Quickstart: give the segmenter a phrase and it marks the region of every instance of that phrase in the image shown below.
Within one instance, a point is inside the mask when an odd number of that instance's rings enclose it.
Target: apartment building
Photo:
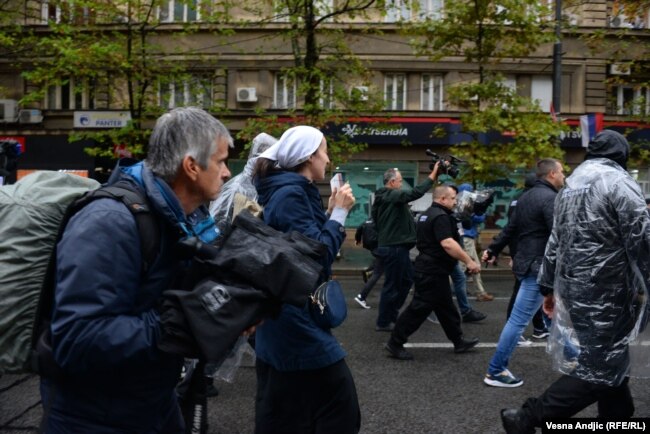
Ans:
[[[442,154],[464,138],[459,109],[450,104],[446,93],[451,85],[476,78],[476,66],[457,56],[434,61],[416,54],[403,27],[423,19],[441,17],[444,13],[444,0],[394,0],[359,13],[326,20],[321,27],[342,33],[351,53],[363,62],[370,73],[362,80],[355,78],[345,82],[346,91],[361,101],[374,94],[384,101],[380,110],[362,118],[355,114],[333,128],[329,133],[344,135],[350,140],[367,143],[368,147],[334,170],[344,173],[352,184],[359,203],[348,220],[353,226],[367,215],[370,194],[381,184],[381,175],[387,167],[399,167],[407,181],[415,184],[428,169],[427,148]],[[162,110],[183,105],[201,105],[213,112],[235,133],[253,116],[300,114],[305,102],[297,82],[285,71],[294,64],[294,48],[281,31],[291,26],[290,13],[280,15],[276,2],[243,2],[226,10],[219,1],[165,0],[155,3],[148,16],[153,30],[146,35],[156,47],[156,59],[168,62],[162,68],[183,65],[182,72],[159,73],[146,90],[146,103]],[[0,137],[16,138],[24,147],[21,170],[46,169],[82,170],[97,178],[98,161],[82,151],[95,143],[90,139],[69,142],[70,134],[122,128],[132,119],[126,81],[104,64],[104,74],[93,74],[92,79],[70,75],[45,87],[39,96],[22,105],[19,101],[38,87],[21,73],[30,68],[29,55],[0,54]],[[637,118],[650,111],[650,89],[642,85],[649,77],[637,76],[623,56],[613,56],[611,49],[595,50],[588,46],[588,36],[602,31],[636,56],[650,40],[650,17],[647,12],[631,20],[614,0],[581,1],[564,9],[561,106],[557,110],[571,127],[561,142],[570,166],[581,162],[583,154],[579,117],[588,113],[603,114],[604,126],[628,133],[631,140],[650,139],[650,131]],[[109,19],[85,3],[70,1],[19,1],[21,12],[13,23],[37,35],[46,35],[60,24],[124,33],[131,23],[127,14],[113,13]],[[539,101],[542,111],[550,112],[552,96],[553,44],[543,44],[526,57],[502,59],[494,68],[502,74],[504,83],[519,94]],[[496,215],[489,224],[499,226],[511,196],[518,193],[510,181],[503,180]],[[337,104],[335,96],[325,81],[320,104],[328,107]],[[314,0],[321,12],[338,8],[339,0]],[[156,115],[141,113],[141,128],[150,128]],[[242,160],[230,161],[235,174],[244,165]],[[372,122],[377,117],[383,120],[379,125]],[[229,15],[226,24],[220,12]]]

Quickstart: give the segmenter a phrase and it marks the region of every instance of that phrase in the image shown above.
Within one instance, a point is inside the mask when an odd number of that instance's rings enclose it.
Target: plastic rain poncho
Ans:
[[[648,332],[642,333],[647,316],[647,284],[650,256],[648,247],[650,226],[645,202],[640,187],[620,165],[607,158],[597,158],[584,161],[566,181],[566,187],[557,194],[554,210],[554,223],[539,278],[540,285],[554,288],[555,305],[547,350],[552,357],[554,367],[563,373],[593,383],[618,386],[627,375],[646,376],[650,373],[650,346],[632,342],[637,338],[648,343]]]
[[[267,149],[277,142],[277,139],[265,133],[261,133],[253,139],[247,162],[242,172],[224,184],[217,199],[212,202],[210,206],[210,213],[214,218],[219,229],[223,233],[229,228],[232,221],[235,196],[238,193],[253,201],[257,201],[257,192],[252,182],[252,176],[257,157]]]

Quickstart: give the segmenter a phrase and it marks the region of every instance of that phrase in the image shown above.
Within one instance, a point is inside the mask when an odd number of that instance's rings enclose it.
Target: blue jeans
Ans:
[[[512,312],[505,325],[500,336],[495,353],[489,363],[488,373],[492,375],[498,375],[508,367],[509,360],[523,332],[526,328],[537,311],[541,306],[544,298],[540,292],[535,275],[526,275],[521,281],[521,285],[514,304]]]
[[[382,246],[377,248],[377,255],[382,258],[384,263],[385,277],[384,284],[381,294],[376,325],[379,327],[386,327],[391,323],[395,323],[397,319],[399,311],[406,299],[409,291],[413,283],[413,270],[409,254],[410,249],[404,246]]]
[[[472,310],[467,298],[466,287],[466,276],[462,269],[458,261],[450,275],[451,279],[452,279],[453,287],[457,302],[461,315],[468,313]]]

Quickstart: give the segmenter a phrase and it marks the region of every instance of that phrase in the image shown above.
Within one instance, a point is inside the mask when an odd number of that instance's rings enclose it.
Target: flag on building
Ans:
[[[580,121],[582,141],[582,146],[586,149],[591,139],[595,137],[595,135],[603,129],[604,119],[603,113],[594,113],[580,116]]]

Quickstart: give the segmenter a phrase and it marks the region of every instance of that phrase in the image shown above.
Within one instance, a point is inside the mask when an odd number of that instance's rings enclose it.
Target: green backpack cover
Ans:
[[[25,372],[32,344],[32,330],[39,301],[39,297],[50,258],[64,214],[69,205],[88,191],[96,189],[101,186],[97,181],[75,175],[50,171],[38,171],[27,176],[14,184],[0,187],[0,373],[18,373]]]

